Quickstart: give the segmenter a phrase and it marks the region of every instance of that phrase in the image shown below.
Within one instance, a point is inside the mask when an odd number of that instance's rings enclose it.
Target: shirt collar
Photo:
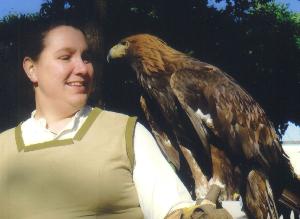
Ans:
[[[56,139],[57,138],[65,132],[68,131],[75,130],[77,129],[81,118],[85,118],[92,109],[92,107],[88,106],[84,106],[83,108],[76,113],[75,114],[64,128],[58,133],[56,133],[58,134],[52,133],[56,135]],[[31,118],[34,123],[40,127],[50,132],[47,128],[47,122],[45,118],[35,118],[36,112],[36,110],[34,110],[31,114]]]

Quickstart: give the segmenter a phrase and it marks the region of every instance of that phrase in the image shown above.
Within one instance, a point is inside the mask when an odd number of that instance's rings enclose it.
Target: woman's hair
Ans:
[[[76,23],[66,20],[48,21],[42,20],[38,22],[33,22],[27,26],[24,32],[24,34],[21,47],[22,49],[22,53],[23,57],[29,57],[34,61],[38,61],[39,57],[45,46],[44,41],[48,33],[52,30],[59,26],[71,26],[79,30],[86,36],[86,35],[83,29],[80,24],[76,24]]]

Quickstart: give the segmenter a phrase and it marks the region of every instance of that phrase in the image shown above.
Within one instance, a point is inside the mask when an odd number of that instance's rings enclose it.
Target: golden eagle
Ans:
[[[109,50],[108,59],[122,59],[129,63],[135,71],[138,81],[145,91],[144,97],[141,98],[141,103],[154,135],[169,161],[184,172],[190,171],[195,181],[195,191],[197,198],[204,196],[208,186],[208,180],[218,181],[225,185],[225,191],[223,198],[229,200],[235,199],[235,193],[241,194],[243,200],[245,212],[249,218],[277,218],[285,209],[299,210],[300,184],[287,156],[283,150],[281,144],[272,124],[268,119],[264,111],[259,105],[234,79],[217,67],[193,58],[172,48],[159,38],[148,34],[138,34],[123,39]],[[179,159],[183,155],[190,169],[183,168],[185,161]]]

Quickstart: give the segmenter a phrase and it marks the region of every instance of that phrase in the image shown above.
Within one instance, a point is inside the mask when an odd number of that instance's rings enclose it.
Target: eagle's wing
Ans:
[[[179,152],[176,150],[172,143],[172,141],[169,137],[167,133],[157,124],[160,124],[156,120],[156,118],[158,118],[153,115],[153,109],[150,108],[153,107],[153,103],[150,107],[147,101],[146,97],[142,96],[141,95],[140,101],[141,107],[150,126],[157,143],[162,151],[167,160],[175,166],[178,171],[180,168]]]
[[[187,153],[189,157],[187,160],[183,159],[186,155],[185,150],[180,146],[178,144],[176,136],[173,134],[172,129],[166,126],[167,124],[159,110],[156,102],[152,100],[146,93],[140,99],[140,103],[152,132],[155,138],[157,143],[168,162],[172,164],[176,168],[176,172],[189,191],[194,195],[194,186],[199,187],[201,186],[201,192],[203,191],[206,195],[205,189],[206,177],[201,170],[199,171],[194,165],[195,161],[188,169],[188,165],[196,159],[191,154]],[[196,184],[195,186],[194,184],[194,180],[197,179]],[[198,181],[201,181],[201,185],[197,184]]]
[[[269,160],[278,159],[279,153],[284,153],[281,147],[274,129],[262,109],[247,92],[242,89],[234,80],[217,68],[206,63],[198,62],[196,67],[175,72],[171,77],[170,84],[183,109],[185,110],[198,133],[201,140],[208,140],[203,135],[210,133],[225,144],[227,152],[234,156],[243,159],[249,160],[256,159],[263,167],[270,166]],[[207,142],[202,143],[207,145]]]

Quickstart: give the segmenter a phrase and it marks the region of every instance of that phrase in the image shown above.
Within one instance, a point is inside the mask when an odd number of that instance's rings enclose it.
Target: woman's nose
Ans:
[[[89,63],[82,59],[83,58],[79,58],[76,60],[75,67],[75,73],[78,74],[84,74],[88,73],[88,68],[89,70],[88,65]]]

